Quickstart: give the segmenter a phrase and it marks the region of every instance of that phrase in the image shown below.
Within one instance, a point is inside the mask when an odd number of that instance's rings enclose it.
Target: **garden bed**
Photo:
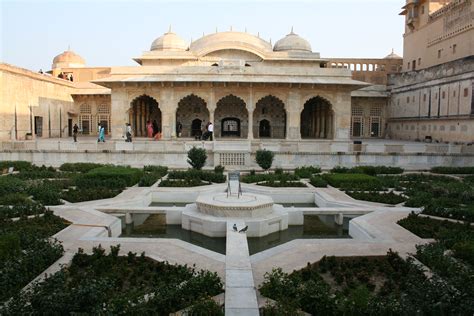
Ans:
[[[57,315],[84,314],[94,315],[103,314],[140,314],[167,315],[195,304],[204,315],[220,309],[207,298],[217,295],[223,291],[223,284],[217,274],[202,270],[198,271],[193,268],[181,265],[172,265],[165,262],[157,262],[142,255],[137,255],[130,252],[125,256],[119,256],[119,246],[111,247],[110,254],[105,254],[105,250],[99,247],[93,249],[92,255],[87,255],[81,250],[73,257],[71,265],[50,276],[43,282],[34,286],[26,293],[17,296],[9,303],[6,313],[17,315],[36,314],[50,314],[52,310]],[[202,306],[209,306],[207,310]]]
[[[386,204],[394,205],[402,203],[406,201],[406,198],[400,195],[396,194],[392,192],[387,193],[385,192],[370,192],[350,191],[345,191],[348,195],[355,199]]]
[[[280,269],[276,269],[265,275],[265,280],[260,289],[261,294],[277,301],[276,306],[267,306],[264,312],[273,315],[296,315],[299,310],[316,315],[398,315],[403,314],[410,315],[433,314],[472,314],[474,307],[472,302],[461,289],[443,286],[438,278],[428,279],[420,268],[410,258],[406,261],[402,259],[396,253],[390,252],[384,257],[324,257],[317,263],[310,265],[303,269],[289,274],[285,273]]]
[[[17,221],[12,221],[4,217],[0,219],[0,304],[16,294],[32,280],[62,256],[63,252],[63,247],[57,242],[48,238],[66,227],[68,223],[49,212],[44,212],[44,216],[31,218],[22,218]],[[12,214],[13,217],[18,214]]]

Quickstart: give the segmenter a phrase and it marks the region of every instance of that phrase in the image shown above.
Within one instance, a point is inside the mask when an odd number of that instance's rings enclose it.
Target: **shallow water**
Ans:
[[[334,238],[351,238],[348,234],[349,218],[344,218],[344,225],[336,225],[334,222],[334,216],[328,215],[313,215],[309,216],[305,216],[305,225],[289,226],[287,230],[273,233],[263,237],[248,238],[248,243],[250,255],[254,254],[285,243],[295,239],[311,239]],[[159,224],[152,226],[149,222],[145,221],[144,225],[138,225],[134,228],[133,224],[126,225],[123,229],[121,237],[139,237],[162,238],[175,238],[225,255],[226,245],[226,237],[210,237],[194,232],[182,229],[180,225],[165,225]]]

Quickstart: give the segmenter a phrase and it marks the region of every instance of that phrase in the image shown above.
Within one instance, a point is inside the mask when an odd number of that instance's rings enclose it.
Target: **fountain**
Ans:
[[[288,227],[288,214],[281,205],[275,205],[271,197],[265,195],[247,192],[243,193],[241,189],[239,172],[229,173],[226,192],[203,193],[198,196],[195,204],[188,204],[182,214],[182,229],[194,231],[212,237],[222,237],[226,235],[227,226],[227,222],[238,221],[244,221],[248,228],[247,235],[250,237],[260,237],[289,228]]]

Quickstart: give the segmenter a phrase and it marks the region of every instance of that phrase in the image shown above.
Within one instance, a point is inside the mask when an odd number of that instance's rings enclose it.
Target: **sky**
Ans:
[[[398,15],[405,0],[241,0],[203,0],[199,1],[185,0],[139,0],[135,1],[113,0],[35,0],[0,0],[1,26],[0,51],[0,61],[33,70],[49,70],[54,57],[69,48],[85,58],[87,66],[119,66],[138,65],[131,59],[150,49],[151,42],[170,28],[188,43],[210,33],[231,30],[259,34],[261,38],[275,42],[288,34],[293,26],[295,32],[310,42],[314,52],[320,52],[322,57],[383,58],[393,50],[402,56],[403,17]]]

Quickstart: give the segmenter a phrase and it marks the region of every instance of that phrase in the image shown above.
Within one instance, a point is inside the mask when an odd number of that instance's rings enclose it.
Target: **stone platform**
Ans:
[[[268,215],[272,212],[273,202],[272,198],[268,196],[258,194],[248,193],[243,194],[240,196],[233,195],[229,196],[225,193],[217,193],[215,194],[207,194],[198,196],[196,203],[199,211],[204,214],[220,217],[251,217],[251,218]]]

